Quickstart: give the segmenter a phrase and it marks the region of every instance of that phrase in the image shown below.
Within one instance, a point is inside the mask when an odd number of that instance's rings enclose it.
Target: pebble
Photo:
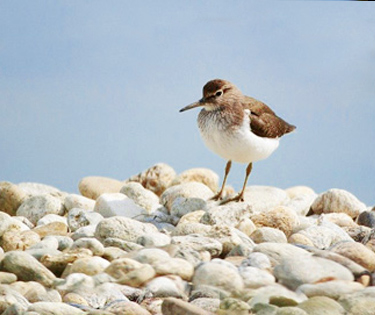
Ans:
[[[150,233],[152,234],[148,234],[141,236],[137,239],[137,243],[143,246],[148,247],[158,247],[165,246],[171,243],[171,238],[169,235],[161,233]]]
[[[273,228],[267,227],[263,227],[255,230],[250,236],[251,239],[257,244],[266,242],[279,243],[287,243],[287,239],[285,235],[281,230]]]
[[[333,280],[319,283],[305,284],[299,286],[297,290],[303,293],[308,297],[321,296],[325,296],[330,298],[336,300],[345,295],[346,294],[350,294],[364,289],[363,285],[357,282],[341,280]]]
[[[26,310],[29,306],[30,304],[27,299],[18,292],[10,287],[6,285],[0,285],[0,311],[3,315],[4,310],[5,312],[8,307],[10,307],[15,304],[19,305],[19,309],[22,310]]]
[[[64,201],[64,205],[67,211],[69,211],[74,208],[77,208],[89,211],[93,211],[95,205],[95,201],[94,200],[80,195],[74,194],[69,194],[65,197]]]
[[[119,193],[123,185],[121,181],[115,179],[104,177],[94,176],[90,176],[82,179],[79,183],[78,187],[81,194],[85,197],[95,200],[101,195],[105,193]]]
[[[375,227],[375,211],[365,211],[359,214],[361,215],[358,216],[356,221],[359,225],[363,225],[368,227],[373,228]]]
[[[158,297],[162,298],[169,297],[174,297],[182,299],[187,299],[185,292],[184,284],[186,288],[188,286],[181,279],[177,278],[170,277],[158,277],[148,282],[146,286],[145,295],[150,295],[153,297]]]
[[[315,191],[311,188],[307,186],[292,186],[294,187],[287,188],[285,191],[289,197],[291,199],[303,195],[316,195]]]
[[[247,205],[245,206],[239,203],[231,203],[227,205],[212,207],[205,212],[200,221],[201,223],[209,225],[219,225],[223,224],[235,227],[243,220],[248,217],[252,214],[252,210],[251,206]]]
[[[77,208],[72,208],[68,213],[67,218],[67,222],[70,229],[70,230],[74,232],[80,228],[83,227],[90,225],[96,225],[103,219],[102,215],[96,212],[92,211],[87,211],[83,209]]]
[[[243,279],[245,288],[256,288],[254,289],[261,287],[274,284],[276,281],[275,277],[269,272],[265,270],[250,266],[245,266],[241,265],[239,269],[240,274]]]
[[[121,314],[134,315],[152,315],[147,310],[141,307],[141,306],[134,302],[128,301],[124,301],[118,300],[120,301],[114,301],[108,304],[104,309],[105,310],[112,313],[112,314],[116,314],[121,315]]]
[[[317,196],[315,193],[308,193],[304,194],[299,194],[295,196],[291,197],[289,196],[291,199],[284,204],[287,208],[292,209],[295,213],[299,215],[304,216],[308,213],[311,207]]]
[[[168,298],[163,301],[162,308],[162,314],[165,315],[210,315],[210,313],[195,305],[193,305],[175,298]]]
[[[43,238],[49,235],[64,236],[68,235],[68,227],[66,223],[60,222],[55,221],[44,225],[38,226],[32,230],[34,232],[38,234],[42,238]]]
[[[60,303],[52,302],[36,302],[38,303],[33,303],[27,310],[27,315],[31,312],[35,312],[37,314],[70,315],[81,315],[85,314],[85,312],[77,308],[61,302]]]
[[[56,214],[48,214],[44,216],[36,223],[36,226],[40,226],[55,222],[60,222],[65,224],[66,226],[67,224],[68,226],[66,217],[61,216]]]
[[[96,256],[92,257],[88,257],[80,258],[74,261],[70,268],[64,270],[63,277],[65,277],[70,274],[77,273],[83,273],[88,275],[91,276],[98,274],[104,271],[110,264],[110,262],[103,258]]]
[[[40,236],[36,233],[32,231],[28,230],[20,232],[16,230],[9,230],[3,234],[1,241],[1,245],[5,252],[6,252],[14,250],[25,250],[31,247],[32,245],[37,244],[41,240]]]
[[[120,193],[125,194],[129,198],[133,200],[138,206],[146,210],[148,214],[152,213],[161,206],[159,203],[159,198],[156,194],[151,191],[144,188],[140,183],[134,182],[128,182],[121,188]]]
[[[104,253],[105,248],[104,248],[103,244],[96,239],[94,238],[80,238],[74,242],[70,248],[72,250],[79,248],[85,248],[90,249],[94,256],[102,256]]]
[[[315,315],[327,314],[332,315],[342,315],[346,314],[345,310],[339,303],[332,299],[328,297],[324,296],[317,296],[309,299],[299,304],[298,307],[299,308],[303,310],[308,314]]]
[[[0,182],[0,210],[10,215],[16,215],[17,210],[27,197],[28,197],[26,193],[20,188],[16,185],[8,182]]]
[[[218,257],[221,253],[223,249],[223,245],[219,241],[214,239],[215,238],[204,237],[198,234],[190,234],[192,235],[180,236],[174,236],[171,240],[171,244],[176,244],[182,249],[191,249],[195,250],[199,252],[201,251],[205,251],[209,252],[212,257]]]
[[[171,185],[178,185],[183,183],[192,182],[197,182],[201,183],[210,188],[212,192],[216,193],[218,190],[219,181],[219,177],[216,173],[209,169],[205,168],[192,168],[181,173],[177,176],[173,180]]]

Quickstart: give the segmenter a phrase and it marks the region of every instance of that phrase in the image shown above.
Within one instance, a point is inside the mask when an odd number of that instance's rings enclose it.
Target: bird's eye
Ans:
[[[218,90],[215,94],[216,97],[218,97],[222,95],[223,93],[223,91],[222,90]]]

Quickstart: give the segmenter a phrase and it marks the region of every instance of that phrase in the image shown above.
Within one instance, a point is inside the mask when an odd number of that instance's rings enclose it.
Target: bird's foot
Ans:
[[[241,202],[239,201],[243,202],[244,200],[244,193],[242,192],[235,196],[235,197],[224,200],[220,203],[220,205],[224,205],[230,202],[236,201],[234,202]]]
[[[221,191],[219,192],[209,199],[210,200],[216,201],[224,199],[222,197],[222,191]]]

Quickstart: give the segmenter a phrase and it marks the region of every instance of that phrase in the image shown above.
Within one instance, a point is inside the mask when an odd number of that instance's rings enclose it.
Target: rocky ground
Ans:
[[[62,192],[55,188],[37,183],[0,183],[0,314],[50,314],[54,315],[97,314],[161,314],[168,315],[219,314],[375,314],[375,288],[371,285],[375,268],[375,211],[361,202],[347,190],[333,189],[317,195],[310,187],[296,186],[285,190],[273,187],[248,186],[245,202],[222,205],[209,200],[218,188],[218,175],[207,169],[190,169],[178,175],[169,165],[157,164],[125,181],[99,177],[85,177],[79,183],[80,195]],[[227,195],[233,194],[233,189],[227,188]]]

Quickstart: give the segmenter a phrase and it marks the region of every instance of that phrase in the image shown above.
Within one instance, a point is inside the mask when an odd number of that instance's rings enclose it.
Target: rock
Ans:
[[[20,232],[16,230],[9,230],[3,234],[1,242],[1,246],[2,246],[5,252],[16,250],[24,250],[39,242],[40,242],[40,238],[38,234],[32,231],[24,231]]]
[[[88,257],[80,258],[74,261],[72,265],[70,267],[67,273],[66,272],[66,268],[63,274],[65,277],[70,274],[75,273],[83,273],[87,275],[92,276],[100,273],[104,271],[110,264],[111,263],[101,257],[95,256],[93,257]]]
[[[13,216],[16,215],[16,212],[19,207],[24,201],[27,197],[27,194],[20,188],[18,186],[8,182],[0,182],[0,211],[1,211]]]
[[[358,226],[353,220],[350,216],[345,213],[327,213],[329,214],[324,214],[324,220],[327,221],[331,222],[343,228],[346,227],[356,227]]]
[[[314,247],[314,245],[310,238],[306,236],[299,233],[294,233],[296,234],[292,234],[288,239],[288,243],[295,245],[303,245],[307,246]]]
[[[41,226],[38,226],[32,230],[34,232],[38,234],[42,238],[46,236],[51,235],[66,236],[68,233],[68,226],[64,223],[55,221]]]
[[[129,198],[133,200],[138,206],[146,210],[148,214],[150,214],[160,207],[159,198],[156,194],[151,191],[144,188],[140,183],[134,182],[128,182],[121,188],[120,193],[125,194]]]
[[[333,315],[346,314],[345,310],[344,309],[339,303],[334,300],[324,296],[317,296],[310,298],[310,299],[299,304],[298,307],[299,308],[303,309],[306,313],[313,315],[319,315],[326,314]]]
[[[375,304],[375,292],[374,287],[368,287],[366,289],[342,296],[338,301],[344,308],[346,312],[345,314],[355,315],[370,314],[374,314]]]
[[[248,218],[242,218],[235,227],[246,235],[250,237],[250,236],[257,228],[253,222]]]
[[[245,257],[249,255],[252,251],[253,247],[250,247],[242,243],[236,246],[227,254],[226,259],[227,259],[230,257]]]
[[[48,236],[45,238],[52,238],[56,239],[58,243],[58,247],[57,249],[61,251],[65,250],[70,248],[73,243],[73,240],[68,236],[62,236],[56,235],[54,236]]]
[[[47,214],[36,223],[36,226],[40,226],[55,222],[59,222],[64,223],[67,227],[67,221],[66,217],[60,216],[61,215],[51,214]]]
[[[126,241],[121,239],[115,238],[107,238],[103,241],[103,245],[106,247],[111,246],[120,248],[122,250],[129,252],[135,251],[139,250],[143,248],[143,246],[130,241]]]
[[[221,313],[227,314],[246,315],[250,313],[250,308],[248,304],[238,299],[232,298],[225,298],[220,304],[218,312],[219,314],[223,314]]]
[[[285,207],[286,207],[294,211],[296,214],[304,216],[308,213],[310,208],[317,196],[315,193],[311,194],[310,192],[309,194],[305,194],[297,195],[292,198],[287,202],[285,203]]]
[[[209,252],[207,251],[198,251],[191,249],[186,248],[184,249],[180,249],[175,253],[174,257],[177,258],[181,258],[189,262],[195,267],[201,263],[201,261],[206,262],[211,260],[211,256]]]
[[[365,211],[361,213],[360,213],[357,219],[357,223],[360,225],[363,225],[371,228],[375,228],[375,211]]]
[[[65,294],[62,300],[65,303],[70,304],[74,304],[82,306],[89,306],[88,302],[80,295],[76,293],[70,292],[66,294]]]
[[[295,290],[300,285],[308,283],[315,283],[323,281],[327,279],[334,280],[342,280],[353,281],[354,278],[352,274],[348,269],[333,261],[319,257],[301,255],[290,258],[286,258],[281,261],[281,263],[274,268],[274,276],[277,278],[278,282],[293,290]]]
[[[110,218],[104,219],[98,224],[95,233],[95,237],[99,239],[99,240],[103,240],[110,237],[114,238],[118,238],[124,240],[134,242],[141,236],[152,233],[156,233],[158,229],[154,226],[149,224],[139,222],[135,220],[125,217],[115,216]]]
[[[20,293],[6,285],[0,285],[0,311],[3,315],[3,313],[6,309],[14,304],[18,304],[20,309],[23,310],[27,309],[29,305],[29,303],[26,298],[23,297]]]
[[[118,283],[128,285],[135,287],[139,287],[154,278],[156,274],[154,270],[151,265],[147,264],[143,264],[135,260],[127,258],[120,258],[111,262],[111,263],[105,270],[106,273],[110,275],[116,279]]]
[[[239,272],[244,282],[245,289],[246,288],[256,288],[254,289],[261,287],[274,284],[275,282],[275,277],[269,272],[255,267],[249,266],[245,266],[241,265],[239,269]]]
[[[273,228],[267,227],[261,227],[256,230],[251,234],[250,238],[256,243],[270,242],[275,243],[287,243],[287,239],[285,235],[281,230]]]
[[[97,228],[97,224],[93,225],[92,224],[78,228],[71,236],[72,240],[76,240],[80,238],[86,238],[95,237],[95,233]]]
[[[334,245],[329,249],[332,251],[348,258],[369,270],[371,272],[375,272],[375,253],[363,244],[355,242],[342,242]]]
[[[209,315],[210,313],[197,306],[188,303],[175,298],[168,298],[163,301],[162,307],[162,311],[163,315]]]
[[[184,222],[186,223],[179,223],[173,230],[171,234],[171,236],[178,236],[189,235],[193,234],[208,235],[208,234],[211,229],[210,225],[206,225],[201,223],[191,222],[193,223]]]
[[[13,230],[17,232],[30,230],[29,227],[20,221],[14,218],[9,216],[8,214],[1,212],[0,213],[0,237],[2,237],[3,236],[5,232]]]
[[[212,262],[208,262],[202,264],[198,266],[193,277],[192,281],[194,286],[207,285],[214,286],[229,292],[236,292],[242,290],[244,286],[243,280],[236,269],[237,268],[231,268],[226,265],[219,263]]]
[[[181,173],[173,180],[172,185],[177,185],[189,182],[198,182],[203,184],[210,188],[214,193],[218,190],[219,178],[219,177],[216,173],[209,169],[205,168],[192,168]]]
[[[206,209],[208,203],[204,200],[199,198],[190,198],[178,197],[176,198],[175,198],[172,204],[170,209],[170,213],[172,216],[181,217],[191,212],[193,212]]]
[[[159,196],[171,185],[173,179],[175,178],[176,174],[172,167],[166,164],[162,163],[158,163],[143,172],[133,176],[128,179],[127,182],[136,182],[141,183],[143,187],[153,192]]]
[[[271,264],[270,260],[267,255],[264,254],[260,252],[253,252],[249,254],[247,258],[242,261],[241,266],[251,266],[264,270],[271,270]]]
[[[137,239],[137,243],[143,246],[148,247],[156,247],[163,246],[167,245],[171,243],[171,237],[165,234],[161,233],[151,233],[153,234],[148,234],[141,236]]]
[[[255,213],[259,213],[274,209],[276,207],[287,202],[289,198],[287,194],[284,190],[274,187],[266,186],[248,186],[245,191],[245,200],[244,204],[250,205]]]
[[[257,227],[270,227],[278,229],[285,233],[286,236],[290,236],[292,233],[294,228],[299,225],[299,221],[298,217],[294,211],[290,209],[283,206],[279,206],[271,210],[257,214],[251,216],[251,219]]]
[[[199,223],[202,217],[202,216],[207,212],[203,210],[195,210],[197,211],[190,212],[186,214],[179,219],[178,224],[193,223]]]
[[[177,277],[173,277],[158,277],[148,282],[146,286],[145,295],[150,295],[153,297],[165,298],[166,297],[174,297],[182,299],[186,299],[186,295],[184,291],[184,285],[187,286],[182,280]]]
[[[10,284],[16,281],[17,281],[17,276],[15,274],[6,272],[1,272],[0,270],[0,284]]]
[[[93,255],[96,256],[102,256],[104,253],[104,247],[97,239],[93,238],[81,238],[73,242],[71,249],[72,250],[73,250],[77,248],[86,248],[92,251]]]
[[[219,309],[220,303],[220,299],[210,298],[200,298],[193,300],[190,304],[190,305],[194,305],[199,307],[208,312],[213,313],[217,313],[215,312]]]
[[[22,189],[27,195],[31,196],[44,195],[44,194],[49,195],[56,197],[57,197],[61,200],[65,198],[65,193],[62,192],[58,189],[52,186],[38,183],[28,182],[18,183],[18,187]]]
[[[28,313],[27,314],[31,312],[35,312],[38,314],[59,315],[82,315],[87,313],[77,308],[61,302],[60,303],[52,302],[38,302],[33,304],[27,309]]]
[[[276,311],[275,315],[309,315],[305,311],[297,307],[281,307]]]
[[[104,309],[112,314],[120,315],[124,314],[129,315],[150,315],[152,314],[143,308],[138,304],[134,302],[129,301],[125,301],[117,300],[119,301],[114,301],[108,304]]]
[[[146,210],[136,205],[134,201],[125,195],[121,193],[114,193],[110,194],[106,193],[100,196],[96,201],[95,208],[94,206],[94,211],[100,214],[104,217],[123,216],[131,218],[135,218],[140,215],[146,213]]]
[[[319,283],[304,284],[298,287],[297,291],[303,293],[310,298],[316,296],[325,296],[335,300],[339,299],[341,295],[342,296],[346,294],[350,294],[364,289],[363,285],[357,282],[340,280],[333,280],[329,281]]]
[[[31,303],[40,302],[40,301],[49,302],[61,302],[61,297],[57,290],[51,289],[47,289],[41,284],[37,282],[33,281],[24,282],[18,281],[11,285],[12,288],[21,294]]]
[[[199,199],[204,201],[204,202],[213,196],[213,192],[206,186],[200,183],[193,182],[186,183],[170,187],[161,195],[160,200],[162,205],[166,207],[170,211],[172,208],[172,206],[175,202],[182,203],[188,199]],[[190,212],[197,210],[202,210],[200,209],[190,209]]]
[[[122,188],[123,184],[122,182],[111,178],[95,176],[91,176],[85,177],[79,182],[79,190],[82,195],[87,198],[96,200],[99,196],[105,193],[119,193],[120,189]]]
[[[24,252],[20,251],[11,251],[6,253],[1,261],[0,265],[0,269],[15,274],[19,280],[24,281],[36,281],[42,284],[47,287],[51,286],[55,278],[54,274],[32,256]]]
[[[213,238],[206,237],[196,234],[184,236],[174,236],[171,240],[171,244],[176,244],[182,249],[192,249],[198,251],[208,251],[212,257],[217,257],[221,254],[223,247],[221,243]]]
[[[119,248],[110,246],[104,248],[104,252],[102,256],[105,259],[111,262],[116,259],[120,258],[124,258],[127,256],[127,252]]]
[[[74,208],[69,211],[67,218],[67,221],[70,229],[74,232],[80,228],[83,227],[90,225],[95,225],[99,223],[103,218],[104,217],[100,214],[96,212],[92,211],[87,211],[82,209],[76,208]]]
[[[64,201],[64,205],[67,211],[69,211],[72,209],[77,208],[88,211],[93,211],[95,205],[95,201],[93,199],[87,198],[83,196],[75,194],[69,194],[65,197]]]
[[[59,198],[48,195],[36,195],[25,200],[21,205],[16,212],[17,216],[24,216],[34,224],[35,224],[44,216],[48,214],[54,214],[63,215],[65,210],[64,206]]]
[[[307,186],[294,186],[285,190],[290,199],[303,195],[316,195],[315,191],[311,188]]]
[[[228,205],[218,206],[208,209],[202,217],[200,221],[202,223],[210,225],[219,225],[224,224],[235,227],[243,220],[250,217],[252,210],[251,206],[247,205],[243,205],[240,203],[229,203]]]
[[[341,189],[331,189],[319,195],[311,206],[311,210],[316,214],[338,212],[342,212],[347,214],[353,218],[357,217],[360,213],[366,210],[366,205],[361,202],[353,195],[349,192]]]

